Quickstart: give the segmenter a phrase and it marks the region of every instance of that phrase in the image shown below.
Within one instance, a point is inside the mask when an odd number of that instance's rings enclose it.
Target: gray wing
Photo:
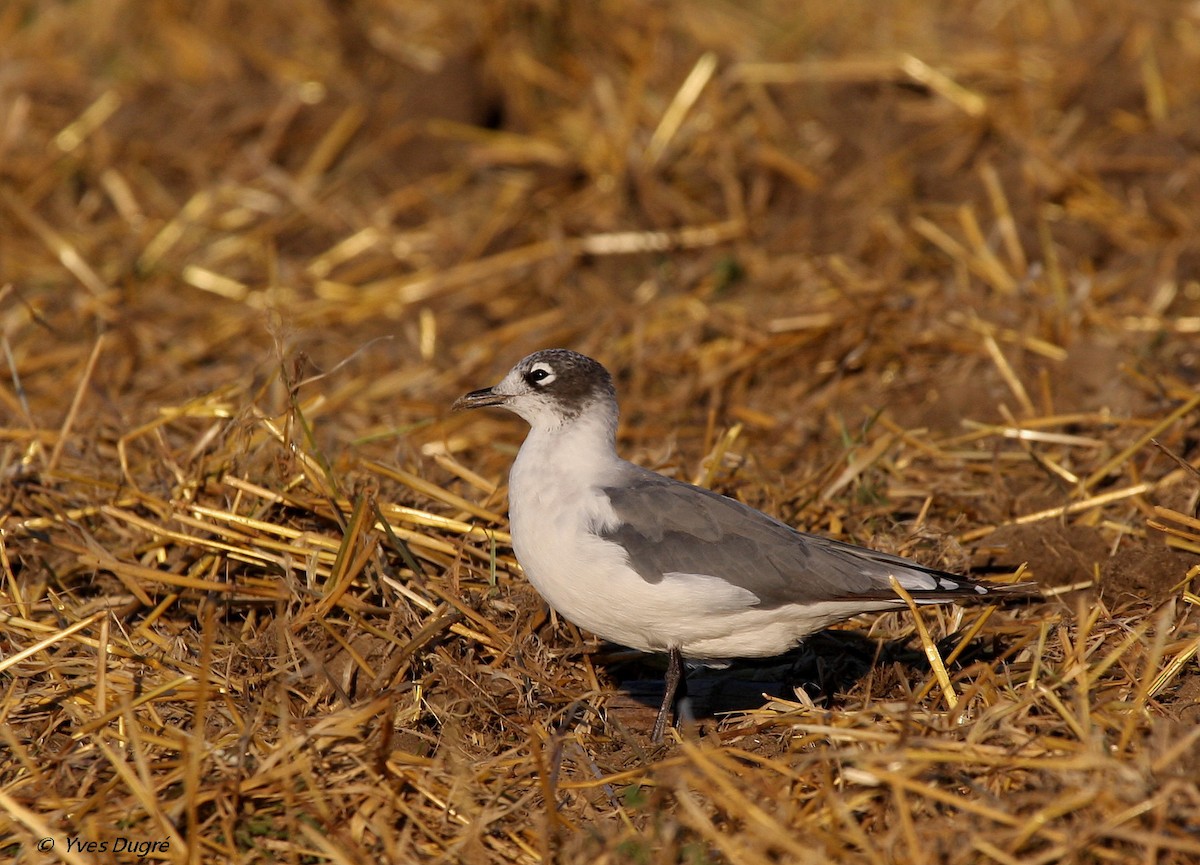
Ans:
[[[601,533],[626,548],[630,566],[649,582],[659,582],[667,572],[714,575],[754,593],[762,606],[828,601],[897,599],[888,577],[893,574],[917,601],[934,602],[976,597],[1011,588],[1005,585],[990,586],[950,573],[928,568],[906,559],[801,532],[735,500],[631,465],[631,472],[622,485],[604,488],[619,522]]]

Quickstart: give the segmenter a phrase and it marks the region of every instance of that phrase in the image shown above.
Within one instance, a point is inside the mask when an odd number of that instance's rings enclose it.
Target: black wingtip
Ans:
[[[1037,583],[1030,581],[1008,583],[976,580],[943,572],[931,572],[937,575],[938,582],[946,584],[936,588],[927,588],[904,587],[905,592],[919,605],[953,603],[1004,603],[1026,599],[1041,598],[1041,590]],[[868,593],[841,596],[829,600],[844,601],[901,601],[900,596],[891,589],[880,588]]]
[[[990,581],[978,581],[960,577],[952,581],[957,584],[953,588],[937,589],[905,589],[916,603],[921,604],[956,602],[961,603],[992,603],[1013,601],[1041,597],[1040,587],[1034,581],[1024,581],[1009,583]]]

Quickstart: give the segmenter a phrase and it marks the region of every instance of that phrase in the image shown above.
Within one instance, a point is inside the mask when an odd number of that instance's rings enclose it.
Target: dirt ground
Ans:
[[[170,4],[154,0],[8,0],[0,9],[0,857],[15,862],[1197,863],[1200,848],[1200,6],[1167,2],[948,3],[667,0]],[[800,527],[985,578],[1037,580],[1044,596],[1029,602],[864,616],[812,638],[786,657],[693,676],[697,720],[657,747],[649,741],[664,663],[599,641],[552,614],[523,579],[508,543],[504,480],[525,428],[502,412],[451,413],[457,395],[495,382],[524,353],[558,345],[593,355],[612,369],[622,401],[621,452],[635,462],[724,492]]]

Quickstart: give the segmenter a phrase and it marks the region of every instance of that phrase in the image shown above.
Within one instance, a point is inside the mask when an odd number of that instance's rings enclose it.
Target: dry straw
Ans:
[[[1200,472],[1198,168],[1200,25],[1193,11],[1168,3],[943,4],[603,3],[218,4],[184,13],[172,5],[90,0],[59,5],[0,3],[0,855],[9,862],[624,862],[1189,863],[1199,860]],[[718,488],[808,528],[910,554],[935,565],[1041,581],[1045,602],[1008,608],[928,608],[858,620],[775,666],[694,677],[699,721],[656,749],[647,740],[659,674],[557,619],[523,582],[507,536],[504,476],[522,432],[512,418],[450,416],[452,398],[491,381],[527,350],[561,343],[599,356],[617,372],[626,416],[620,446],[641,463]]]

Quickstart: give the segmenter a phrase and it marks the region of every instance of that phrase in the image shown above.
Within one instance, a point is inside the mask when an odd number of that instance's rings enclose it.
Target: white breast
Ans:
[[[528,580],[555,610],[573,622],[605,638],[637,648],[649,648],[637,632],[636,615],[614,603],[613,593],[626,581],[627,566],[620,548],[597,537],[593,528],[610,523],[614,515],[602,488],[620,468],[615,454],[607,454],[572,428],[571,432],[530,433],[511,469],[509,486],[510,518],[514,550]]]

